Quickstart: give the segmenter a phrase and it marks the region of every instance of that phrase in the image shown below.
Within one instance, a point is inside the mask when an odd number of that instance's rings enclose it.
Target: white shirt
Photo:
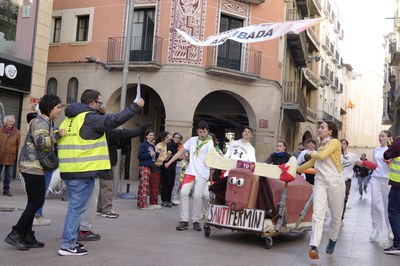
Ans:
[[[388,149],[387,145],[386,147],[379,146],[374,149],[372,158],[372,162],[376,164],[378,166],[377,167],[373,172],[371,175],[371,177],[379,178],[383,178],[388,179],[390,169],[389,165],[384,161],[383,153]]]
[[[300,165],[304,163],[304,158],[305,154],[306,154],[310,151],[307,149],[302,151],[301,152],[298,157],[297,160],[297,164]],[[318,151],[314,150],[313,149],[313,154],[314,154]]]
[[[254,147],[252,146],[250,142],[244,142],[243,143],[241,139],[239,140],[233,140],[228,147],[227,151],[224,156],[226,158],[230,158],[238,160],[252,162],[256,162],[255,151]]]
[[[343,156],[343,153],[341,157],[341,162],[343,169],[342,173],[345,180],[346,181],[352,178],[354,174],[353,168],[358,160],[359,162],[360,160],[356,154],[351,152],[348,152],[347,154]]]
[[[210,175],[210,169],[205,163],[205,159],[208,152],[212,147],[213,149],[214,144],[212,140],[210,140],[205,144],[201,147],[197,154],[195,154],[196,147],[202,142],[197,136],[189,139],[183,145],[184,149],[189,151],[190,156],[190,160],[188,165],[185,171],[185,174],[193,175],[197,178],[203,178],[208,180]]]

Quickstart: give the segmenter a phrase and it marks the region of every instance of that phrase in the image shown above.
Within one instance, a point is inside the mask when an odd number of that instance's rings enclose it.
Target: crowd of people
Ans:
[[[32,225],[45,225],[42,209],[53,169],[46,169],[42,159],[52,151],[57,151],[60,175],[67,187],[68,206],[58,255],[85,255],[89,252],[80,241],[100,241],[100,235],[93,232],[94,214],[109,218],[118,218],[119,214],[112,209],[113,185],[112,169],[117,163],[117,149],[126,141],[141,135],[142,141],[138,149],[139,180],[136,206],[143,211],[180,206],[180,217],[176,230],[181,231],[188,229],[190,221],[194,230],[203,231],[200,222],[207,214],[210,180],[215,172],[205,163],[208,152],[214,148],[221,157],[256,163],[256,152],[250,141],[254,131],[246,125],[243,130],[241,139],[231,141],[224,152],[218,145],[218,140],[211,132],[208,124],[201,120],[197,126],[196,135],[183,142],[183,136],[177,132],[171,134],[165,130],[156,135],[150,123],[144,123],[138,130],[116,129],[140,112],[145,103],[143,99],[136,100],[118,114],[107,114],[102,105],[100,92],[94,90],[84,90],[79,103],[70,104],[65,111],[65,119],[57,129],[53,123],[61,111],[61,101],[58,96],[46,95],[41,98],[38,111],[34,117],[28,117],[29,129],[19,157],[19,169],[25,183],[28,200],[25,210],[4,241],[20,250],[45,247],[44,243],[37,240]],[[362,200],[370,183],[372,231],[370,237],[371,242],[377,241],[382,231],[387,231],[389,240],[393,239],[393,244],[385,247],[384,253],[400,255],[400,137],[391,143],[391,133],[384,129],[379,135],[380,146],[374,149],[370,162],[363,153],[360,157],[348,150],[349,142],[345,139],[339,140],[337,126],[332,122],[326,121],[320,124],[318,131],[319,145],[316,140],[311,139],[299,144],[297,150],[290,154],[286,141],[278,140],[274,151],[264,162],[268,164],[280,165],[287,163],[292,156],[296,156],[298,165],[297,172],[302,175],[313,188],[313,210],[309,257],[318,260],[324,225],[329,217],[328,244],[325,251],[328,255],[334,253],[340,229],[344,224],[346,207],[353,177],[358,179],[358,191]],[[10,185],[20,143],[20,133],[15,127],[15,116],[9,115],[4,118],[5,125],[0,129],[0,166],[4,177],[3,196],[12,196]],[[226,183],[229,171],[216,175],[217,183]],[[192,216],[189,210],[189,198],[193,199]],[[313,172],[305,172],[313,167]]]

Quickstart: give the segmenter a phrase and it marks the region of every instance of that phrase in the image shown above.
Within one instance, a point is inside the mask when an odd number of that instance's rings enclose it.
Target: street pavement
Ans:
[[[31,266],[42,265],[160,265],[303,265],[328,265],[332,266],[363,265],[400,265],[400,256],[387,255],[382,252],[383,245],[387,240],[387,231],[381,235],[379,243],[369,243],[369,235],[371,231],[370,204],[370,194],[366,197],[359,199],[358,191],[352,188],[345,217],[345,224],[340,233],[334,255],[326,255],[324,251],[328,241],[327,235],[325,230],[320,248],[320,260],[312,260],[308,258],[310,232],[274,236],[272,249],[266,249],[264,239],[254,234],[239,232],[211,227],[211,235],[207,239],[202,232],[193,231],[191,224],[189,230],[179,231],[175,229],[180,217],[179,207],[165,208],[158,210],[145,211],[136,208],[136,200],[114,199],[114,211],[120,214],[120,218],[114,219],[96,216],[93,231],[101,235],[101,241],[83,242],[89,253],[85,256],[72,256],[62,257],[57,254],[63,227],[67,203],[59,198],[47,199],[44,208],[44,215],[53,221],[50,226],[34,226],[38,240],[46,243],[45,248],[20,251],[0,240],[0,266],[25,265]],[[13,198],[0,195],[0,209],[13,208],[23,209],[26,203],[26,196],[21,187],[19,180],[13,180],[12,185]],[[0,236],[3,240],[21,215],[21,210],[11,212],[0,211]],[[131,190],[136,194],[137,182],[131,182]]]

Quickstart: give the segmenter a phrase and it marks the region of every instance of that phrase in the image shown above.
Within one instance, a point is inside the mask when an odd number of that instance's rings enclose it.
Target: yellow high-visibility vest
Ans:
[[[391,160],[390,167],[389,180],[400,183],[400,157],[396,157]]]
[[[65,134],[58,142],[58,154],[60,162],[59,165],[61,173],[68,173],[85,172],[111,169],[108,149],[105,132],[102,137],[92,140],[81,139],[79,132],[84,122],[86,116],[88,112],[83,112],[72,118],[66,118],[59,127],[66,130]]]

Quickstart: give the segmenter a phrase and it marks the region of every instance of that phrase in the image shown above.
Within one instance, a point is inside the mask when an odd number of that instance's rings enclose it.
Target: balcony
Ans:
[[[325,81],[329,80],[330,72],[328,67],[323,65],[322,65],[321,69],[320,78]]]
[[[397,65],[400,61],[400,52],[397,47],[397,42],[395,41],[396,42],[391,42],[389,45],[389,52],[391,55],[391,66],[393,66]]]
[[[336,92],[339,94],[343,94],[343,84],[341,83],[339,83],[338,87]]]
[[[328,48],[327,53],[329,56],[333,56],[335,48],[334,49],[334,45],[331,41],[329,44],[329,50]]]
[[[341,25],[339,21],[338,20],[335,22],[334,31],[335,33],[339,34],[341,30]]]
[[[327,113],[324,110],[322,113],[322,120],[325,121],[331,121],[335,123],[337,127],[338,130],[342,130],[342,122],[331,115]]]
[[[339,52],[336,50],[334,53],[334,55],[332,59],[333,63],[338,64],[340,59]]]
[[[326,51],[329,51],[330,49],[330,41],[328,37],[329,36],[325,36],[325,39],[323,43],[321,44],[323,49]]]
[[[317,113],[311,108],[307,106],[307,120],[309,121],[313,121],[311,122],[317,123]]]
[[[129,59],[129,68],[132,69],[155,70],[159,70],[161,68],[162,44],[163,39],[157,36],[153,38],[139,37],[132,37],[131,49]],[[124,51],[125,37],[110,37],[108,41],[108,46],[107,61],[106,66],[112,69],[122,69],[124,62]]]
[[[318,89],[318,79],[314,73],[310,68],[305,68],[303,73],[304,73],[305,80],[308,85],[307,87],[312,87],[314,89]]]
[[[286,113],[293,121],[298,122],[305,122],[307,115],[307,102],[305,97],[300,87],[299,82],[292,82],[286,81],[283,85],[283,94],[284,92],[283,99],[284,97],[283,107]]]
[[[345,30],[341,29],[339,35],[339,39],[342,40],[344,39],[344,31]]]
[[[316,27],[318,27],[318,25],[311,27],[306,30],[308,38],[310,39],[310,42],[308,43],[312,44],[313,51],[314,50],[319,52],[320,50],[320,42],[317,34],[315,30]]]
[[[320,1],[322,0],[307,0],[310,14],[310,16],[316,16],[320,17],[321,16],[321,12],[322,8]]]
[[[287,36],[287,44],[291,53],[293,61],[296,67],[300,68],[304,67],[308,67],[307,66],[308,46],[305,33],[304,31],[298,34],[288,33]],[[292,21],[300,19],[300,14],[299,10],[295,9],[289,9],[288,12],[288,21]]]
[[[298,8],[301,15],[301,18],[305,17],[309,17],[309,10],[308,5],[309,5],[307,1],[303,0],[296,0],[296,2],[297,8]]]
[[[327,2],[326,0],[325,5],[323,9],[323,13],[326,17],[330,17],[331,15],[331,6],[328,0]]]
[[[331,85],[331,87],[337,91],[339,88],[339,82],[337,77],[335,77]]]
[[[217,52],[219,48],[220,50],[220,46],[209,46],[203,48],[206,49],[206,67],[205,72],[211,74],[222,75],[248,80],[258,80],[260,77],[260,73],[262,56],[262,52],[255,50],[241,47],[239,56],[235,59],[236,58],[228,58]]]

